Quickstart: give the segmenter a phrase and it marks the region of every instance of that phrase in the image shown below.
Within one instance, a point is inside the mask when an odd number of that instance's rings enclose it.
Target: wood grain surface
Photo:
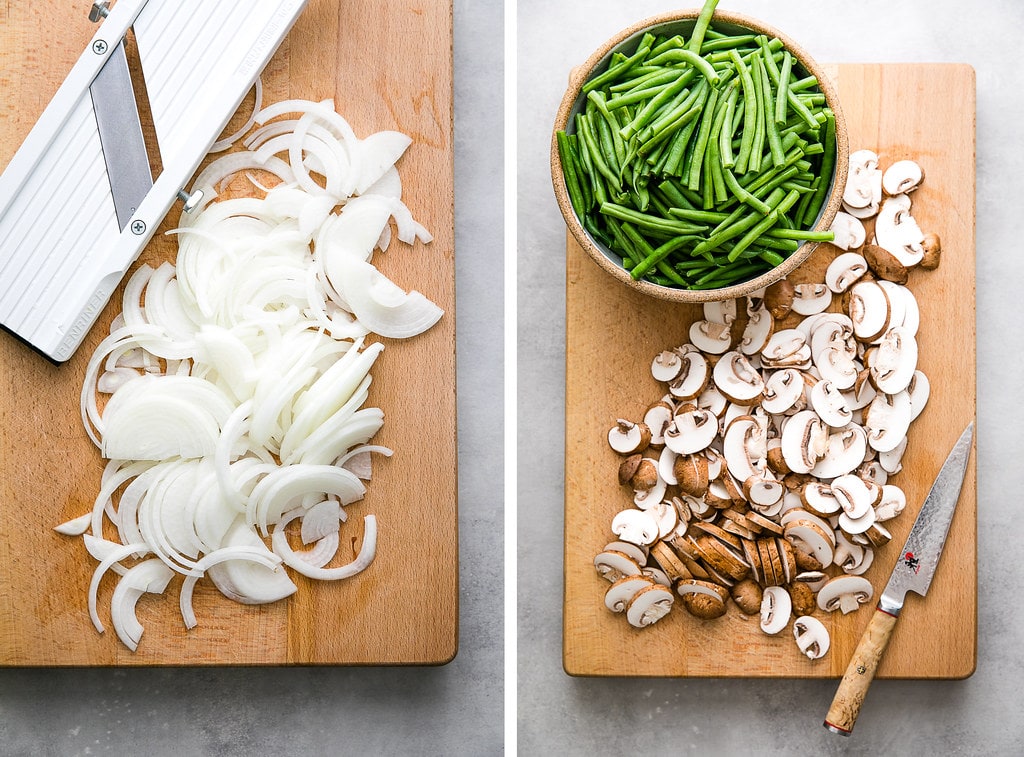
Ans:
[[[86,593],[94,564],[79,539],[56,535],[52,527],[90,509],[104,464],[80,425],[78,405],[85,364],[119,307],[119,291],[76,356],[58,368],[6,334],[0,334],[0,665],[442,664],[456,655],[458,631],[458,568],[455,364],[452,93],[452,8],[450,0],[311,0],[264,73],[264,101],[332,98],[360,137],[382,129],[397,129],[415,140],[399,164],[405,200],[416,217],[435,235],[433,243],[412,248],[397,243],[374,259],[380,270],[405,288],[423,292],[447,312],[433,330],[407,341],[383,340],[387,347],[375,366],[368,404],[383,408],[387,421],[375,441],[396,450],[392,459],[377,458],[366,498],[350,507],[339,561],[348,561],[360,542],[362,515],[375,513],[380,527],[376,559],[369,569],[351,580],[324,583],[293,576],[299,591],[287,600],[265,606],[243,606],[225,599],[204,579],[194,595],[198,627],[186,632],[178,608],[178,577],[162,596],[147,595],[139,602],[138,615],[146,629],[137,653],[128,652],[112,631],[98,635],[88,618]],[[5,166],[96,29],[87,19],[88,5],[52,1],[0,7],[0,168]],[[172,227],[181,207],[177,204],[140,260],[151,264],[175,258],[175,242],[161,233]],[[115,582],[108,576],[100,586],[100,616],[109,627],[109,603]]]
[[[617,417],[638,418],[663,392],[648,371],[655,353],[686,342],[689,324],[701,315],[699,307],[674,305],[633,293],[602,272],[569,237],[567,244],[567,323],[563,665],[569,674],[588,676],[840,677],[872,615],[873,603],[850,615],[817,613],[831,632],[832,648],[826,657],[813,663],[801,655],[789,630],[772,638],[734,607],[720,620],[698,621],[677,604],[670,615],[648,629],[636,630],[603,606],[606,583],[594,571],[593,558],[613,538],[609,526],[615,513],[631,505],[630,495],[616,483],[617,457],[607,446],[606,433]],[[871,148],[879,152],[883,165],[902,158],[918,159],[927,173],[924,185],[914,193],[912,212],[924,230],[940,234],[944,255],[937,271],[913,270],[909,284],[920,305],[919,364],[931,381],[931,401],[911,428],[903,471],[891,479],[908,494],[908,507],[892,525],[892,545],[880,550],[866,575],[879,593],[886,582],[928,489],[954,442],[975,415],[975,86],[973,69],[966,65],[937,64],[875,65],[846,64],[827,67],[837,83],[850,134],[850,149]],[[976,472],[972,457],[946,548],[927,598],[911,593],[877,674],[882,678],[963,678],[974,672],[977,651]],[[830,256],[823,245],[792,280],[799,281],[820,276]]]

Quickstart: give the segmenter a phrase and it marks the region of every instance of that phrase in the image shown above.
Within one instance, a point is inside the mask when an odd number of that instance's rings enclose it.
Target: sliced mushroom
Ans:
[[[851,424],[829,435],[827,440],[825,452],[815,464],[810,472],[812,476],[822,479],[832,479],[849,473],[863,462],[867,449],[867,436],[861,426],[855,424]]]
[[[831,304],[832,294],[828,286],[823,283],[804,283],[795,285],[795,291],[792,311],[805,316],[823,312]]]
[[[763,516],[769,516],[779,511],[785,491],[783,483],[766,473],[762,473],[745,479],[743,486],[743,491],[749,505],[752,509]]]
[[[702,393],[708,384],[710,376],[710,366],[705,356],[690,344],[675,350],[681,361],[680,371],[668,384],[670,394],[678,400],[687,401],[695,398]]]
[[[830,612],[840,609],[845,614],[856,610],[858,606],[870,600],[873,595],[873,588],[868,580],[859,576],[844,575],[832,579],[821,588],[818,593],[818,608]]]
[[[906,389],[910,398],[911,408],[911,421],[915,420],[923,410],[930,396],[930,383],[926,375],[920,369],[915,371]]]
[[[901,326],[889,328],[886,332],[868,364],[871,380],[878,391],[892,395],[901,392],[908,387],[915,374],[917,368],[918,352],[917,342],[914,336]]]
[[[764,383],[759,372],[754,368],[744,355],[734,350],[723,355],[715,365],[713,373],[714,382],[720,392],[732,402],[740,404],[750,404],[760,398],[764,388]]]
[[[685,493],[694,497],[702,497],[707,490],[710,482],[707,457],[699,454],[683,455],[676,457],[673,469],[673,474],[680,489]]]
[[[896,474],[902,470],[902,458],[907,446],[907,439],[905,436],[893,449],[878,453],[877,459],[880,467],[890,474]]]
[[[621,485],[629,484],[637,472],[642,461],[644,459],[642,453],[636,453],[623,459],[619,467],[619,471],[618,480]]]
[[[625,553],[615,550],[607,550],[595,556],[594,565],[599,575],[610,582],[614,582],[626,576],[636,576],[641,574],[641,569],[639,564]]]
[[[829,527],[828,535],[822,532],[821,528],[807,520],[795,520],[785,526],[785,538],[793,547],[796,553],[797,564],[800,565],[799,557],[802,552],[814,557],[819,567],[832,564],[834,555],[834,534]]]
[[[799,329],[784,329],[775,332],[763,347],[761,351],[762,365],[778,368],[799,366],[810,362],[811,356],[811,351],[805,335]]]
[[[852,411],[849,407],[845,397],[832,381],[823,379],[815,384],[811,391],[811,404],[814,410],[827,425],[833,428],[841,428],[852,422]]]
[[[895,485],[887,484],[882,486],[882,496],[880,501],[875,507],[876,517],[876,521],[888,521],[902,513],[906,506],[906,496],[902,489]]]
[[[655,507],[662,502],[667,492],[667,483],[658,475],[653,487],[646,489],[634,489],[634,505],[641,510],[647,510]]]
[[[895,195],[909,193],[920,185],[924,177],[924,172],[920,165],[912,160],[902,160],[892,163],[884,172],[882,178],[882,188],[888,195]]]
[[[864,428],[867,433],[867,443],[875,450],[881,453],[895,449],[905,438],[911,421],[912,413],[909,393],[903,391],[893,395],[879,393],[864,411]]]
[[[658,536],[659,539],[664,539],[671,535],[676,528],[678,521],[678,513],[674,505],[670,502],[660,502],[649,509],[658,524],[659,531]]]
[[[795,580],[786,587],[791,599],[793,608],[793,614],[800,616],[808,615],[814,612],[816,608],[816,598],[815,594],[807,584]]]
[[[925,234],[922,242],[923,254],[919,265],[922,269],[929,270],[934,270],[939,266],[941,258],[941,241],[938,235],[933,233]]]
[[[765,381],[761,406],[765,411],[773,415],[779,415],[804,409],[806,402],[804,380],[799,371],[793,368],[784,368],[773,372]]]
[[[761,307],[748,307],[747,311],[748,317],[739,345],[739,351],[746,356],[751,356],[760,352],[767,343],[774,331],[774,319],[762,302]]]
[[[675,590],[682,598],[684,605],[689,612],[697,617],[704,619],[712,619],[723,616],[727,608],[725,603],[729,595],[728,589],[712,582],[698,579],[680,581]]]
[[[767,465],[767,440],[764,430],[754,417],[747,415],[733,420],[725,430],[722,453],[728,470],[738,481],[745,481],[749,478],[762,474]]]
[[[694,454],[707,448],[718,435],[719,423],[717,418],[707,410],[693,409],[676,415],[673,421],[665,431],[665,446],[680,455]]]
[[[875,512],[873,508],[870,508],[859,517],[853,518],[845,512],[841,513],[838,518],[838,525],[841,530],[853,536],[865,533],[875,522]]]
[[[889,299],[883,287],[876,281],[859,281],[848,292],[849,297],[847,311],[853,325],[853,331],[856,338],[865,342],[873,341],[884,334],[890,324],[890,308]]]
[[[690,342],[703,352],[710,354],[722,354],[728,351],[732,344],[732,336],[729,326],[704,319],[693,323],[690,328],[689,333]]]
[[[764,589],[760,611],[760,627],[766,634],[773,635],[781,631],[788,625],[792,610],[792,601],[786,590],[780,586],[770,586]]]
[[[605,606],[613,612],[619,613],[624,611],[629,603],[638,592],[655,584],[651,578],[643,575],[637,576],[626,576],[614,582],[605,594]]]
[[[747,615],[756,615],[760,613],[763,591],[760,585],[754,579],[748,578],[735,584],[730,590],[730,594],[737,606]]]
[[[647,559],[647,552],[642,548],[637,545],[626,542],[618,541],[614,541],[607,544],[604,549],[605,552],[612,551],[620,552],[627,555],[632,559],[642,568],[646,565]]]
[[[704,318],[708,321],[728,326],[732,324],[737,318],[739,308],[737,299],[727,299],[723,300],[710,301],[703,303],[703,308]]]
[[[924,235],[910,213],[911,201],[907,194],[899,194],[885,199],[882,203],[875,222],[875,242],[890,252],[905,266],[911,267],[920,263],[923,256],[923,245]]]
[[[647,511],[636,509],[628,509],[620,512],[613,518],[611,529],[621,540],[641,546],[649,545],[658,539],[659,533],[658,523],[653,514]]]
[[[825,273],[825,283],[832,292],[838,294],[843,293],[866,273],[868,269],[868,263],[862,255],[856,252],[847,252],[839,255],[830,262]]]
[[[639,591],[629,602],[626,608],[627,621],[633,626],[640,628],[648,626],[658,621],[670,611],[675,599],[670,589],[663,586],[655,584]]]
[[[842,507],[833,492],[830,484],[817,481],[808,482],[801,490],[800,495],[805,506],[810,512],[823,518],[827,518],[838,513]]]
[[[827,448],[828,442],[827,427],[813,410],[803,410],[790,417],[783,430],[782,437],[782,453],[788,467],[795,473],[810,473]]]
[[[608,444],[616,452],[623,455],[631,455],[645,449],[650,442],[651,436],[650,430],[644,423],[637,423],[624,419],[618,419],[617,424],[608,433]]]
[[[793,285],[789,280],[784,278],[766,288],[763,303],[774,319],[779,320],[784,318],[790,313],[795,296],[795,290]]]
[[[850,153],[848,160],[848,174],[843,196],[844,205],[852,209],[862,209],[867,208],[877,203],[881,192],[882,174],[878,167],[879,157],[875,152],[867,149],[861,149]]]
[[[657,462],[651,458],[644,458],[642,457],[634,473],[630,479],[630,483],[635,490],[644,491],[649,491],[657,485],[659,477],[657,466]]]
[[[894,282],[902,285],[908,281],[909,274],[908,267],[887,249],[877,244],[865,244],[861,249],[863,256],[871,270],[878,278]]]
[[[866,230],[861,220],[848,212],[838,211],[829,229],[834,233],[833,245],[847,251],[856,249],[863,245],[866,239]]]
[[[794,636],[799,649],[811,660],[820,659],[827,653],[830,647],[830,638],[826,628],[818,619],[808,615],[804,615],[794,620]]]
[[[651,434],[650,445],[659,446],[664,444],[664,432],[673,420],[674,410],[673,406],[667,402],[663,401],[659,401],[648,408],[644,415],[643,424],[647,426]]]
[[[682,360],[677,352],[670,350],[665,350],[656,355],[652,363],[651,370],[652,375],[655,380],[663,382],[669,382],[676,378],[682,368]]]

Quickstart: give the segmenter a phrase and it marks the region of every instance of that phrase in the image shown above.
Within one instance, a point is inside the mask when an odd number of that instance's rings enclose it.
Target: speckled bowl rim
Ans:
[[[601,45],[584,63],[571,72],[570,81],[557,112],[551,138],[550,159],[553,186],[557,201],[568,228],[577,242],[602,269],[634,290],[661,299],[679,302],[697,303],[729,299],[748,295],[787,276],[807,260],[819,244],[806,241],[780,265],[751,280],[724,288],[705,290],[692,290],[664,287],[645,280],[636,280],[597,243],[583,227],[570,202],[558,153],[556,133],[565,128],[578,100],[582,98],[580,88],[597,68],[605,63],[615,49],[636,37],[656,27],[696,21],[700,9],[688,9],[650,17],[624,29]],[[847,128],[835,86],[819,65],[802,48],[786,35],[759,20],[744,15],[715,10],[713,22],[741,26],[759,34],[778,38],[806,70],[815,76],[835,117],[837,157],[827,200],[812,230],[823,231],[829,228],[841,206],[844,182],[837,184],[837,179],[847,175],[849,153]]]

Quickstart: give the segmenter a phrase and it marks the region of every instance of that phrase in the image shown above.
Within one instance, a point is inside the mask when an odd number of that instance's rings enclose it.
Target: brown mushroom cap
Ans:
[[[737,583],[731,588],[730,593],[734,601],[741,611],[748,615],[759,615],[763,593],[761,586],[754,579],[748,578]]]

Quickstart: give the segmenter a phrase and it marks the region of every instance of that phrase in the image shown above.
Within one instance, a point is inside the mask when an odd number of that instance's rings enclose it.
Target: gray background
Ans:
[[[0,669],[0,755],[211,755],[492,755],[501,753],[503,729],[502,564],[495,556],[502,554],[502,315],[501,268],[502,156],[497,140],[503,129],[502,58],[503,31],[501,2],[455,0],[455,86],[456,256],[459,444],[460,606],[460,650],[454,662],[440,668],[381,668],[48,670]],[[89,2],[77,2],[75,12],[87,13]]]
[[[967,3],[948,0],[863,0],[844,2],[721,0],[721,8],[756,16],[785,31],[821,62],[967,62],[977,73],[977,265],[979,545],[978,667],[974,677],[958,682],[879,681],[872,688],[851,740],[827,733],[820,725],[836,683],[820,681],[572,679],[561,670],[561,621],[564,359],[564,227],[550,188],[548,152],[551,125],[569,71],[616,31],[642,18],[693,3],[518,0],[518,351],[519,687],[518,712],[520,753],[604,754],[614,745],[644,754],[913,754],[1024,755],[1019,704],[1024,614],[1011,593],[1024,576],[1021,559],[1019,429],[1024,421],[1019,403],[1022,341],[1016,319],[1023,259],[1011,219],[1019,216],[1022,125],[1024,121],[1024,69],[1019,65],[1024,4],[1010,0]]]

